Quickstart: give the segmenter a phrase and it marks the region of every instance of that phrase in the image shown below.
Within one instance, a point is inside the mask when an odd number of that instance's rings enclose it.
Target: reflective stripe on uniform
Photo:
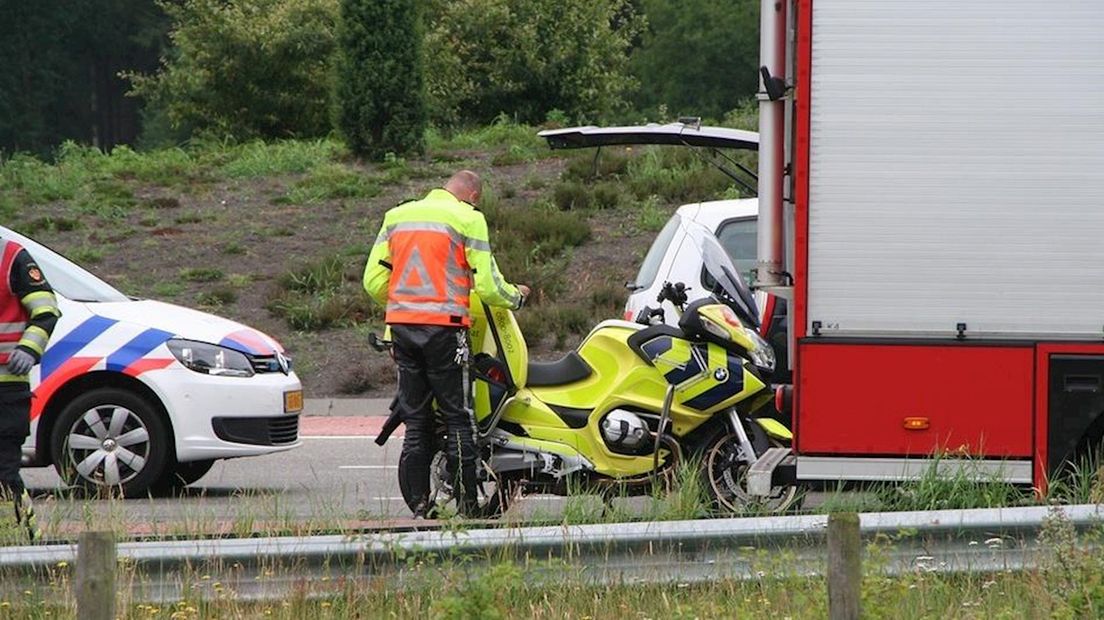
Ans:
[[[491,251],[491,247],[488,241],[468,237],[466,240],[466,245],[470,248],[476,250],[489,252]]]
[[[20,375],[4,374],[0,374],[0,383],[7,383],[16,382],[29,383],[29,375]]]
[[[28,312],[31,319],[48,313],[60,316],[55,295],[51,292],[47,291],[38,291],[28,294],[22,298],[21,302]]]
[[[455,243],[477,250],[490,251],[490,245],[488,241],[464,235],[448,224],[438,222],[420,221],[409,221],[393,224],[381,231],[376,240],[376,244],[389,241],[394,232],[430,232],[447,234]]]
[[[19,344],[19,342],[2,342],[0,345],[0,353],[9,353],[15,350],[15,349]]]
[[[467,306],[452,302],[419,302],[397,301],[392,300],[388,302],[386,309],[388,313],[395,312],[437,313],[461,317],[467,317],[469,312]]]
[[[49,338],[49,334],[42,328],[34,325],[30,325],[23,334],[18,344],[25,346],[34,351],[41,357],[43,354]]]
[[[520,300],[520,296],[512,294],[505,283],[502,279],[496,265],[492,258],[492,279],[499,295],[504,298],[511,301],[512,306],[516,307]]]

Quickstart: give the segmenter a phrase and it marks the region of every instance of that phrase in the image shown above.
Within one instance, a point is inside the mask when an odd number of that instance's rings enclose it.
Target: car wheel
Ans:
[[[96,492],[110,493],[113,488],[125,497],[144,497],[165,469],[171,447],[165,422],[159,412],[145,399],[129,391],[116,388],[99,388],[77,397],[63,409],[53,430],[51,444],[55,468],[65,481],[76,488]]]
[[[210,471],[215,462],[214,458],[203,460],[180,463],[176,462],[166,467],[163,476],[155,483],[154,488],[155,492],[172,494],[199,480]]]

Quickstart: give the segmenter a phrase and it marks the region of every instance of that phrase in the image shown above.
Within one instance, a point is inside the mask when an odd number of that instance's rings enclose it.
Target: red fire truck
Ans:
[[[790,345],[793,385],[778,394],[794,414],[796,475],[799,480],[904,480],[922,475],[933,464],[1042,488],[1063,461],[1100,442],[1104,427],[1104,77],[1104,4],[1096,0],[1068,0],[1058,3],[1016,0],[765,0],[762,9],[762,81],[760,128],[759,286],[791,300]]]

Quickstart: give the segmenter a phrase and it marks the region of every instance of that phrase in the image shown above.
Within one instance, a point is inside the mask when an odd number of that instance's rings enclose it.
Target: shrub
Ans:
[[[632,148],[605,148],[598,154],[588,151],[581,152],[574,155],[568,160],[567,166],[561,177],[565,180],[589,181],[598,178],[618,177],[626,173]]]
[[[329,257],[307,263],[298,269],[285,273],[279,280],[280,287],[288,291],[313,294],[335,291],[340,288],[345,280],[346,265],[339,257]]]
[[[590,206],[591,198],[588,188],[581,183],[572,181],[567,181],[556,185],[553,190],[553,201],[559,209],[563,211],[580,209],[585,209]]]
[[[608,182],[603,182],[594,186],[592,192],[593,203],[596,208],[601,209],[611,209],[616,208],[620,205],[624,191],[620,184]]]
[[[678,3],[667,0],[643,0],[643,10],[648,19],[648,27],[632,57],[632,74],[645,86],[636,93],[636,104],[644,107],[665,105],[676,115],[688,115],[718,118],[741,100],[754,95],[758,87],[758,60],[759,0],[684,0]]]
[[[174,20],[170,35],[175,52],[164,60],[161,71],[153,76],[128,74],[133,86],[131,94],[146,98],[156,107],[163,108],[173,126],[188,126],[238,138],[261,137],[321,136],[330,132],[329,111],[333,57],[336,47],[337,0],[185,0],[179,3],[166,1],[159,4]]]
[[[642,155],[632,158],[627,165],[627,187],[635,197],[642,200],[654,196],[663,202],[671,204],[693,202],[720,198],[733,183],[729,177],[699,158],[698,154],[687,148],[648,147]]]
[[[319,330],[331,327],[355,325],[382,318],[382,309],[375,306],[363,292],[359,281],[361,265],[351,263],[341,257],[333,256],[310,261],[280,277],[268,298],[267,309],[274,315],[284,318],[291,328],[301,330]]]
[[[623,107],[625,94],[636,85],[628,72],[628,49],[644,22],[634,13],[632,0],[430,0],[426,47],[429,107],[434,124],[486,123],[505,111],[522,123],[538,123],[550,118],[596,119]]]
[[[381,160],[387,153],[401,154],[422,152],[427,121],[423,79],[421,8],[420,0],[342,0],[337,96],[339,107],[339,126],[354,153]]]

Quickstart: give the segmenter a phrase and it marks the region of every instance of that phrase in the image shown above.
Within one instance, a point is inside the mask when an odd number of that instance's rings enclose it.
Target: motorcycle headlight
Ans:
[[[750,359],[756,366],[767,370],[773,372],[776,364],[776,360],[774,351],[770,344],[763,339],[755,330],[745,328],[748,336],[756,345],[755,349],[748,351]]]
[[[253,376],[254,371],[249,359],[243,352],[209,343],[178,339],[172,339],[167,342],[168,348],[180,363],[193,371],[216,376],[247,377]]]

